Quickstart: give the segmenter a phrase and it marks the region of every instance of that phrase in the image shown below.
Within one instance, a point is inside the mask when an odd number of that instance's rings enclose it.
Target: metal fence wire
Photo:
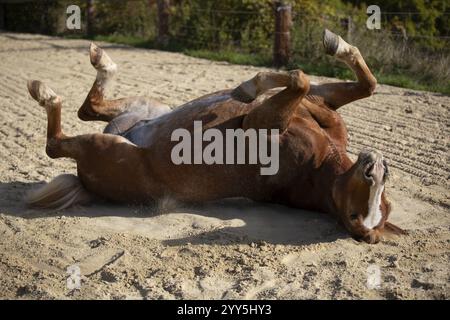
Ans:
[[[217,9],[215,3],[206,1],[201,5],[194,1],[170,1],[172,5],[167,10],[168,21],[166,38],[172,43],[189,48],[217,50],[233,50],[249,53],[274,52],[275,37],[287,31],[276,31],[275,8],[267,3],[254,5],[255,10],[225,9]],[[404,45],[419,46],[448,51],[450,34],[432,34],[424,28],[419,18],[422,13],[415,11],[381,11],[381,30],[368,30],[366,26],[367,15],[359,11],[352,16],[347,12],[322,13],[312,14],[296,9],[291,9],[292,25],[289,29],[289,40],[294,51],[301,50],[317,37],[324,28],[332,29],[352,41],[358,41],[364,37],[371,38],[383,37],[392,41],[400,41]],[[157,3],[169,1],[143,0],[119,1],[89,1],[75,0],[70,3],[79,4],[84,13],[89,2],[99,5],[93,24],[94,33],[90,32],[90,36],[101,34],[137,32],[141,35],[156,37],[161,29]],[[35,30],[39,32],[39,23],[48,23],[54,15],[50,10],[56,2],[65,3],[69,1],[38,1],[32,0],[10,1],[0,0],[0,29],[17,19],[21,25],[27,23],[15,17],[14,11],[25,13],[31,9],[38,11],[48,3],[48,12],[42,15],[39,21],[29,21],[36,26],[25,31]],[[120,15],[114,18],[101,10],[112,10],[113,7],[124,11],[122,18],[117,10],[111,15]],[[136,8],[149,9],[147,14],[138,13]],[[450,11],[439,14],[445,17],[450,16]],[[68,30],[59,30],[58,33],[71,34]],[[62,6],[58,10],[66,8]],[[48,33],[44,27],[44,33]]]

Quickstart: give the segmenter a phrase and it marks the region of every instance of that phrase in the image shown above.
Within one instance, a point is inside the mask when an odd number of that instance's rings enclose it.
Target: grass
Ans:
[[[203,50],[182,50],[186,54],[194,57],[217,61],[224,61],[229,62],[235,64],[245,65],[262,66],[270,66],[272,57],[260,54],[253,54],[234,52],[230,50],[217,51]]]
[[[444,83],[443,84],[437,83],[427,83],[425,84],[405,75],[399,74],[379,74],[375,73],[379,83],[381,83],[395,86],[417,90],[429,91],[441,93],[448,95],[450,95],[450,82]]]
[[[394,73],[386,73],[375,69],[373,72],[377,79],[378,83],[416,90],[430,91],[450,95],[450,82],[442,83],[427,82],[421,81],[406,73],[398,71]],[[290,68],[301,68],[305,73],[318,76],[323,76],[349,80],[354,80],[356,79],[352,71],[344,65],[338,65],[331,63],[317,63],[313,64],[305,62],[299,62],[291,64]]]
[[[145,39],[141,37],[113,35],[107,36],[98,36],[94,37],[93,41],[102,41],[128,45],[141,48],[156,49],[160,49],[175,52],[181,52],[187,55],[200,58],[217,61],[223,61],[235,64],[271,67],[272,60],[271,54],[254,54],[238,52],[229,49],[225,50],[216,51],[204,49],[187,49],[178,43],[172,42],[163,47],[157,45],[154,41]],[[388,73],[375,69],[373,71],[379,83],[416,90],[430,91],[450,95],[450,81],[443,83],[430,80],[424,81],[407,72],[408,71]],[[345,79],[354,79],[353,72],[343,65],[332,63],[318,62],[314,63],[294,58],[294,61],[287,67],[290,69],[300,68],[307,74]]]
[[[96,41],[101,41],[120,44],[123,44],[135,47],[152,49],[156,48],[156,46],[153,42],[148,40],[141,37],[130,36],[116,35],[111,35],[107,36],[96,36],[91,40]]]

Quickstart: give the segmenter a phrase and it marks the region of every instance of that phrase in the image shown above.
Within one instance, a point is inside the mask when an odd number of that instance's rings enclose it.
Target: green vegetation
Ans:
[[[191,56],[201,58],[218,61],[226,61],[235,64],[247,65],[260,66],[270,66],[272,62],[272,56],[270,55],[255,54],[239,53],[234,52],[230,51],[220,51],[196,50],[185,50],[184,53]]]
[[[324,55],[320,39],[325,27],[337,32],[360,49],[368,64],[377,77],[379,82],[414,89],[434,91],[450,94],[450,7],[445,0],[385,0],[379,3],[382,13],[382,30],[368,30],[365,25],[367,19],[366,6],[363,0],[284,0],[292,5],[293,23],[291,30],[293,56],[287,69],[300,68],[310,74],[349,79],[353,78],[352,72],[339,62]],[[270,66],[272,61],[274,25],[273,0],[171,0],[170,14],[169,41],[163,45],[157,43],[157,19],[156,1],[143,0],[123,1],[95,0],[94,39],[147,48],[183,52],[191,56],[240,64],[263,66]],[[6,5],[10,30],[54,34],[65,36],[84,37],[83,31],[67,31],[64,26],[65,9],[68,3],[79,4],[83,11],[86,7],[86,1],[55,0],[48,4],[39,3],[11,4]]]
[[[181,52],[194,57],[217,61],[223,61],[235,64],[271,67],[272,57],[269,52],[265,55],[236,52],[229,50],[222,50],[216,51],[204,49],[184,49],[176,44],[174,45],[169,44],[164,49],[171,51]],[[408,73],[399,71],[388,73],[375,69],[374,73],[379,83],[417,90],[433,91],[450,95],[450,81],[434,82],[419,81],[417,75],[408,75]],[[299,62],[301,61],[293,62],[288,66],[288,69],[300,68],[308,74],[319,76],[324,76],[345,79],[354,79],[353,73],[344,65],[329,58],[330,61],[321,63]],[[102,41],[128,45],[141,48],[154,49],[161,49],[154,41],[145,40],[144,38],[128,36],[114,35],[112,36],[97,36],[92,40],[97,41]]]

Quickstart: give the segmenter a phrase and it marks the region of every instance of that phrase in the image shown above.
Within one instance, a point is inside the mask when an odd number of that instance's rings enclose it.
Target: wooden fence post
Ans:
[[[0,30],[2,29],[6,29],[6,23],[5,19],[6,13],[6,5],[4,4],[0,4]]]
[[[351,43],[352,41],[353,26],[353,22],[351,16],[347,16],[347,17],[339,19],[341,27],[346,30],[347,34],[346,37],[346,41]]]
[[[348,16],[347,19],[348,19],[347,32],[347,41],[350,43],[352,43],[353,24],[353,21],[351,16]]]
[[[170,0],[157,0],[158,18],[158,36],[157,40],[159,44],[164,46],[168,44],[169,36],[169,16]]]
[[[95,11],[94,4],[94,0],[87,0],[86,3],[86,18],[87,16],[86,25],[86,33],[88,37],[93,37],[94,35],[94,9]]]
[[[292,7],[283,3],[282,1],[275,1],[275,39],[273,57],[273,62],[276,67],[279,67],[287,65],[290,59],[291,55],[291,41],[290,30],[292,26]]]

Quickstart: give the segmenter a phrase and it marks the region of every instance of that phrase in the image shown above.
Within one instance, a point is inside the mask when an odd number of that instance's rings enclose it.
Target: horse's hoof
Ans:
[[[310,82],[308,77],[303,71],[299,70],[293,70],[289,72],[291,82],[290,87],[299,89],[303,91],[308,92],[310,87]]]
[[[236,100],[245,103],[250,103],[254,101],[256,99],[252,95],[248,93],[240,86],[236,88],[231,92],[231,97]]]
[[[98,67],[103,54],[103,50],[95,44],[91,42],[89,50],[90,54],[90,60],[92,65],[96,68]]]
[[[257,97],[259,93],[258,88],[258,74],[256,77],[250,80],[246,81],[242,83],[236,88],[231,92],[231,97],[236,100],[245,103],[250,103],[254,101]]]
[[[27,82],[27,87],[30,94],[33,98],[35,100],[42,106],[51,106],[56,104],[61,103],[61,98],[50,88],[40,81],[35,80],[31,80]]]
[[[337,53],[338,48],[339,44],[339,36],[335,34],[327,29],[324,30],[323,39],[323,43],[325,50],[326,54],[333,56]]]
[[[92,65],[95,69],[100,70],[106,71],[110,73],[115,73],[116,69],[117,71],[117,66],[112,60],[106,53],[106,52],[95,44],[91,42],[89,51],[90,53],[90,60]]]

